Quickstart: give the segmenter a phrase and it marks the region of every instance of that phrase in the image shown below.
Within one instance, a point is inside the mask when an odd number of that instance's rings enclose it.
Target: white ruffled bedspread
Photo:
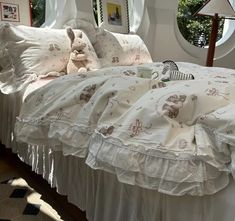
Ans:
[[[30,94],[25,100],[16,124],[15,130],[18,141],[34,144],[44,144],[58,150],[62,150],[65,155],[73,155],[86,158],[86,162],[91,168],[104,170],[116,174],[119,181],[133,185],[138,185],[145,188],[154,189],[167,194],[176,195],[182,195],[186,194],[195,195],[213,194],[227,186],[234,161],[231,156],[235,145],[235,70],[220,68],[208,68],[193,64],[185,63],[177,63],[181,71],[195,75],[195,80],[189,81],[177,81],[164,83],[156,79],[142,78],[136,77],[138,71],[137,67],[123,67],[107,68],[86,74],[76,74],[60,77]],[[164,65],[160,63],[144,65],[160,73]]]

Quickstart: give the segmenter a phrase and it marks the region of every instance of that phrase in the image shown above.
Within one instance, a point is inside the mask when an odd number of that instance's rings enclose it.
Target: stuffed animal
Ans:
[[[73,73],[76,72],[85,72],[88,70],[86,66],[87,66],[88,60],[84,50],[87,46],[83,39],[82,38],[82,32],[78,33],[75,37],[75,35],[73,31],[70,27],[66,29],[67,31],[68,37],[70,38],[71,42],[71,48],[70,57],[67,66],[67,74]]]
[[[169,60],[167,60],[163,62],[164,66],[163,67],[161,80],[164,81],[181,80],[193,80],[194,78],[195,77],[191,74],[185,74],[180,71],[179,70],[177,64],[173,61]]]

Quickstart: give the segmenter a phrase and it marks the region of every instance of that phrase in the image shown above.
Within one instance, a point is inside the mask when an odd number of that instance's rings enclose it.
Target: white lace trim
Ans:
[[[139,186],[150,189],[155,189],[160,192],[172,195],[185,195],[183,194],[198,195],[213,194],[224,188],[229,182],[229,170],[224,170],[224,168],[214,166],[206,162],[203,158],[195,153],[188,153],[169,151],[158,150],[144,151],[142,146],[135,146],[125,145],[121,140],[110,137],[105,137],[98,132],[94,133],[92,127],[77,125],[73,125],[69,122],[55,121],[36,122],[32,120],[18,119],[15,128],[18,140],[32,144],[37,144],[50,146],[54,149],[63,151],[63,155],[75,155],[83,158],[87,157],[86,162],[91,168],[104,170],[115,174],[120,182]]]
[[[105,138],[100,134],[96,133],[91,140],[88,155],[86,162],[91,168],[104,170],[115,174],[120,182],[136,185],[150,189],[156,189],[160,192],[172,195],[185,195],[183,194],[198,195],[213,194],[226,186],[229,182],[228,171],[221,171],[196,157],[180,158],[175,155],[175,159],[171,158],[163,158],[159,155],[152,156],[129,149],[123,144],[116,145],[120,141],[112,142],[109,138]]]
[[[36,124],[35,120],[28,121],[17,118],[15,126],[15,131],[17,135],[17,142],[23,142],[31,144],[44,145],[52,147],[54,149],[63,151],[63,155],[75,155],[82,158],[86,157],[88,145],[90,138],[92,134],[92,130],[88,127],[83,126],[79,125],[72,125],[67,122],[60,121],[42,122]]]

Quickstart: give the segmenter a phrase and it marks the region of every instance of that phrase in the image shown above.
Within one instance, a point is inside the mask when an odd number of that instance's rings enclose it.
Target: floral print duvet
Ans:
[[[144,64],[159,76],[153,79],[138,77],[138,67],[114,67],[102,69],[85,74],[81,73],[60,77],[30,94],[25,100],[16,124],[15,130],[18,141],[34,144],[42,144],[52,147],[56,150],[61,151],[66,155],[73,155],[86,158],[86,162],[91,168],[103,170],[115,174],[120,182],[156,190],[163,193],[174,195],[198,195],[213,194],[226,187],[229,182],[233,166],[232,154],[235,146],[235,70],[220,68],[208,68],[188,63],[177,63],[181,71],[195,75],[195,80],[162,82],[159,78],[163,67],[161,63]]]

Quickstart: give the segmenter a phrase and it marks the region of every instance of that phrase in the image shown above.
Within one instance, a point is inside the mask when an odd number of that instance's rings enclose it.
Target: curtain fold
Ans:
[[[145,5],[145,0],[137,0],[139,1],[133,0],[128,0],[129,8],[129,16],[130,32],[132,33],[136,33],[141,23],[143,17]]]
[[[46,0],[46,5],[45,22],[42,26],[42,27],[57,28],[61,28],[65,22],[66,23],[69,20],[76,17],[77,9],[75,1],[77,0]]]

